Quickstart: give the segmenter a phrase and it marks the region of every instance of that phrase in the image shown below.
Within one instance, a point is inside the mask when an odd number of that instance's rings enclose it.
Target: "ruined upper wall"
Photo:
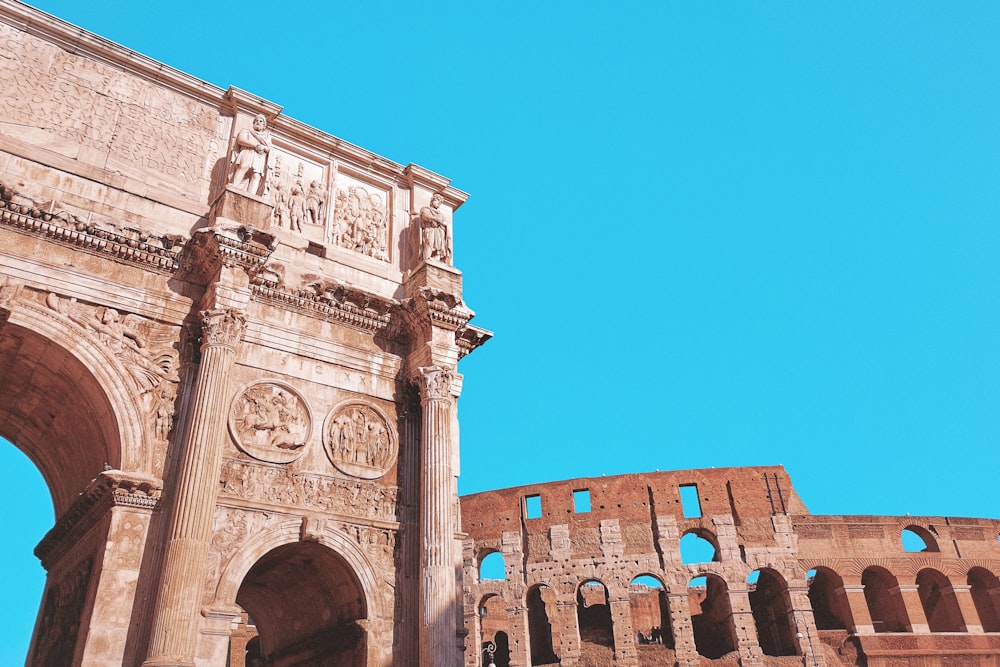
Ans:
[[[547,537],[552,526],[567,525],[572,536],[598,535],[603,522],[615,520],[625,533],[626,554],[631,541],[634,551],[653,551],[652,534],[649,528],[658,518],[673,517],[681,532],[711,524],[711,516],[730,516],[749,533],[760,523],[762,535],[772,533],[771,516],[775,514],[809,514],[807,509],[793,488],[787,472],[781,466],[745,468],[725,468],[660,472],[571,480],[511,488],[470,495],[462,498],[463,529],[475,542],[497,544],[505,531],[520,531],[523,522],[525,533]],[[697,490],[698,507],[686,507],[681,498],[681,486]],[[589,511],[580,511],[573,500],[576,491],[578,501],[589,498]],[[530,511],[540,503],[540,516],[533,519]],[[539,549],[537,555],[543,559],[548,549]]]
[[[224,91],[19,3],[2,3],[0,13],[0,171],[3,183],[25,207],[70,216],[84,225],[132,236],[190,236],[196,229],[221,222],[247,225],[275,236],[273,258],[282,281],[295,285],[323,275],[388,297],[399,298],[404,276],[420,264],[422,227],[440,250],[430,258],[451,268],[451,216],[468,195],[448,186],[449,180],[412,164],[405,167],[282,115],[279,106],[234,88]],[[261,175],[253,185],[235,173],[241,166]],[[262,133],[253,135],[254,119],[261,114],[267,126]],[[455,270],[450,290],[461,286]]]

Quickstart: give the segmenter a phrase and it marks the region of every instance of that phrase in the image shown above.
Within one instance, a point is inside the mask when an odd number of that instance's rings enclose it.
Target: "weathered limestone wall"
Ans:
[[[571,480],[486,492],[461,498],[465,533],[465,617],[469,636],[465,664],[472,667],[483,644],[501,635],[509,648],[496,665],[582,664],[612,650],[617,665],[664,664],[676,659],[680,665],[723,664],[759,665],[808,664],[995,665],[1000,657],[1000,520],[933,517],[810,516],[781,466],[681,471]],[[496,552],[503,556],[506,572],[503,580],[480,579],[480,563]],[[906,551],[900,537],[905,530],[923,540],[926,550]],[[689,550],[691,535],[709,542],[707,556]],[[681,495],[683,486],[697,495],[698,504]]]

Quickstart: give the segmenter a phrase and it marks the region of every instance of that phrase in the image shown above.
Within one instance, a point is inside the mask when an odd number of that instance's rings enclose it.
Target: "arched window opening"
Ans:
[[[896,632],[908,632],[912,631],[896,578],[888,571],[881,567],[873,566],[865,570],[862,575],[862,583],[867,604],[875,632],[879,633]]]
[[[555,595],[553,589],[547,586],[534,586],[529,591],[527,597],[528,628],[529,632],[531,665],[541,665],[558,663],[560,659],[554,652],[555,641],[551,625],[549,611],[555,609]]]
[[[493,645],[495,649],[493,658],[496,667],[508,667],[510,660],[508,640],[509,621],[507,617],[506,606],[501,598],[496,595],[489,595],[480,603],[479,612],[481,644],[485,656],[487,647]]]
[[[737,641],[728,589],[724,580],[714,574],[693,578],[689,584],[689,607],[691,611],[691,618],[697,651],[701,656],[711,659],[717,659],[737,650]],[[704,581],[703,585],[697,585],[698,581]]]
[[[984,632],[1000,632],[1000,581],[996,575],[984,568],[974,567],[968,573],[968,584],[981,625]]]
[[[749,599],[758,635],[758,642],[764,654],[770,656],[791,656],[797,654],[794,619],[786,582],[778,573],[768,569],[756,570],[758,576],[755,583],[751,583]]]
[[[629,590],[630,609],[632,622],[638,643],[674,649],[674,639],[670,622],[670,614],[668,600],[665,589],[659,580],[649,575],[645,575],[634,578],[630,583]]]
[[[909,525],[901,531],[901,541],[904,552],[910,553],[929,552],[938,552],[939,550],[937,543],[932,533],[923,527],[915,525]]]
[[[506,632],[499,631],[492,642],[484,642],[482,647],[484,656],[490,661],[488,649],[492,648],[493,652],[491,662],[486,664],[491,664],[497,667],[509,667],[510,663],[510,653],[508,636]]]
[[[711,534],[706,532],[701,534],[692,531],[685,534],[680,540],[680,546],[681,560],[683,564],[693,564],[718,561],[718,552],[715,544],[705,538]]]
[[[919,597],[931,632],[963,632],[967,631],[954,590],[948,578],[938,571],[928,568],[918,572],[916,579]]]
[[[504,557],[500,552],[495,551],[488,554],[480,561],[479,574],[480,581],[495,580],[506,580],[506,569]]]
[[[610,664],[614,655],[614,641],[613,624],[606,586],[595,580],[588,580],[581,584],[577,591],[577,611],[582,653],[581,662],[589,659],[594,664]]]
[[[835,571],[825,568],[819,568],[810,571],[811,577],[807,577],[809,584],[808,595],[816,624],[817,630],[853,630],[853,620],[842,578]]]
[[[52,499],[47,486],[38,469],[26,455],[6,440],[0,437],[0,468],[4,471],[3,482],[0,486],[0,500],[4,507],[17,507],[20,511],[8,512],[5,521],[4,569],[8,584],[5,593],[5,607],[25,611],[6,615],[5,630],[8,640],[0,655],[8,656],[10,664],[25,664],[35,620],[30,610],[39,609],[45,584],[46,572],[33,552],[36,545],[52,526],[54,519]],[[72,623],[79,623],[79,619],[73,619]]]

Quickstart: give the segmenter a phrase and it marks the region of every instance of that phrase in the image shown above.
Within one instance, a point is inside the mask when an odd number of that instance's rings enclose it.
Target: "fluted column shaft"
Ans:
[[[227,382],[235,357],[235,351],[245,328],[245,316],[233,308],[202,311],[202,337],[201,360],[192,399],[173,498],[173,505],[158,597],[155,607],[149,651],[143,667],[190,667],[194,665],[202,587],[206,576],[207,558],[217,495],[225,426],[226,403],[229,397]]]
[[[420,389],[422,410],[420,535],[421,539],[420,646],[420,667],[457,667],[461,662],[456,640],[458,624],[455,535],[456,527],[452,525],[454,494],[451,441],[453,400],[451,393],[453,372],[434,367],[420,369],[417,381]]]

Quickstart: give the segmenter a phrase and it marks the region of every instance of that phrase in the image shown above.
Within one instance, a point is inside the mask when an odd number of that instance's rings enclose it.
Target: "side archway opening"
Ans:
[[[931,632],[966,632],[966,627],[955,592],[948,578],[940,572],[931,568],[926,568],[918,572],[916,579],[919,597]]]
[[[843,581],[839,574],[832,570],[824,567],[820,567],[810,571],[807,581],[809,586],[808,595],[816,624],[817,630],[853,630],[853,621]]]
[[[717,659],[737,650],[737,639],[727,583],[720,576],[708,574],[692,579],[689,583],[689,603],[696,648],[700,656],[710,659]]]
[[[671,649],[675,648],[671,624],[669,602],[662,582],[650,575],[643,575],[633,579],[629,586],[630,613],[637,640],[641,644],[646,644]]]
[[[260,650],[269,667],[289,667],[302,664],[333,665],[337,667],[364,667],[367,663],[367,633],[364,622],[368,615],[364,592],[357,576],[344,558],[329,548],[314,542],[299,542],[278,547],[267,553],[254,564],[243,580],[235,600],[253,619],[259,636]]]
[[[975,567],[969,570],[967,579],[973,601],[982,627],[984,632],[1000,632],[1000,581],[995,574],[982,567]]]
[[[797,655],[797,648],[795,640],[795,626],[791,602],[786,581],[779,573],[769,569],[760,569],[755,583],[750,584],[749,600],[758,636],[758,642],[764,654],[770,656],[788,656]]]
[[[887,570],[877,566],[873,566],[866,569],[862,574],[861,582],[864,588],[864,593],[875,633],[901,632],[911,632],[911,627],[896,577]]]
[[[554,650],[554,646],[558,644],[554,637],[550,617],[550,611],[554,611],[556,602],[555,593],[551,587],[544,585],[537,585],[529,589],[527,596],[528,629],[531,664],[540,665],[558,663],[560,659]]]
[[[577,590],[577,611],[582,653],[589,660],[595,664],[611,663],[614,653],[614,640],[613,623],[607,589],[601,581],[589,580],[582,583]]]

